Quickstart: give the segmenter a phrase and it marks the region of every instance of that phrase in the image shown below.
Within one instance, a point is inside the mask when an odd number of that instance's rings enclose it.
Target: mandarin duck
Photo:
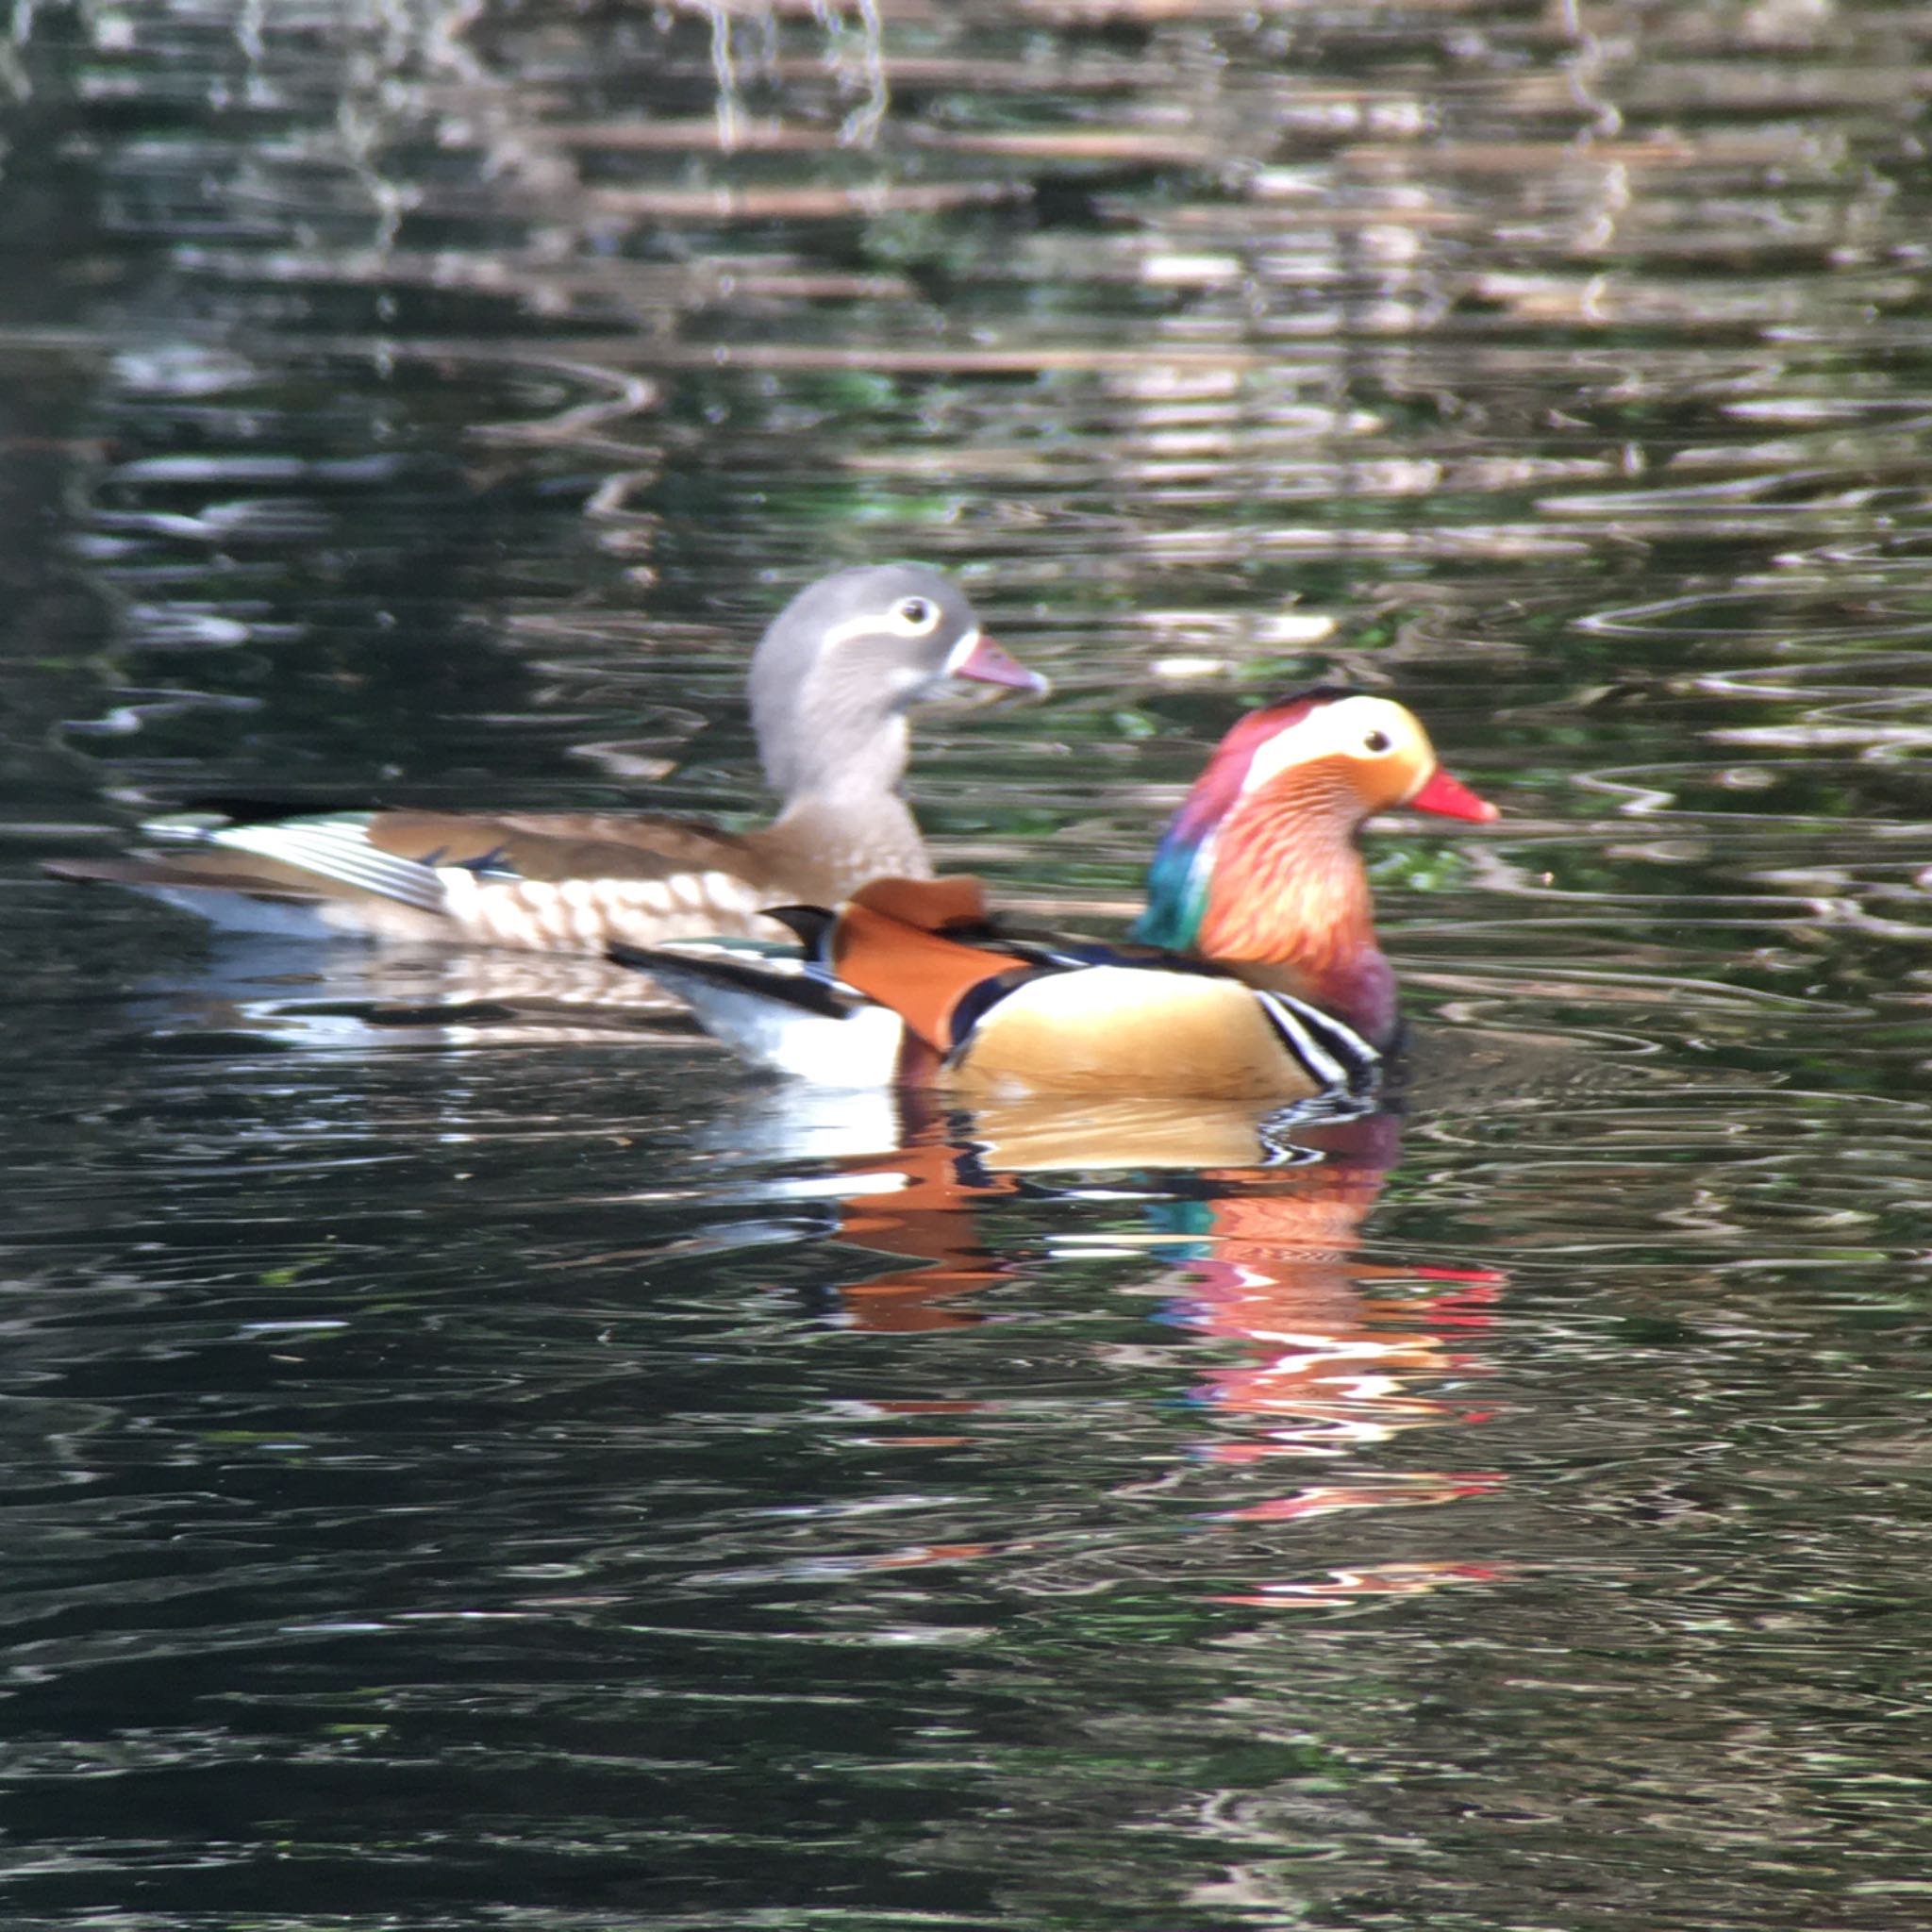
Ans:
[[[1393,972],[1377,945],[1357,831],[1371,814],[1398,806],[1483,823],[1498,811],[1440,768],[1422,724],[1398,703],[1324,689],[1286,699],[1242,719],[1224,738],[1159,843],[1135,942],[1117,944],[1002,932],[990,922],[975,880],[874,880],[838,912],[808,907],[782,908],[804,951],[791,959],[615,946],[612,958],[645,970],[691,1007],[702,1024],[756,1064],[830,1084],[929,1083],[988,1100],[1025,1094],[1170,1096],[1229,1102],[1373,1097],[1398,1031]]]
[[[769,625],[750,662],[749,703],[762,765],[783,806],[770,825],[742,834],[671,816],[616,813],[558,814],[369,810],[289,816],[161,819],[143,829],[173,846],[104,860],[50,860],[45,869],[63,879],[130,885],[229,926],[601,956],[610,941],[776,932],[758,916],[770,904],[840,901],[874,875],[931,876],[923,839],[899,790],[909,754],[908,711],[974,683],[1041,692],[1047,684],[985,636],[964,593],[930,569],[889,564],[842,570],[805,588]]]

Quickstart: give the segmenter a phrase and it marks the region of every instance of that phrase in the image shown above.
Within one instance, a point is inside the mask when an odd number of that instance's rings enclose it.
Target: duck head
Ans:
[[[1394,976],[1375,940],[1370,887],[1355,842],[1360,824],[1376,812],[1403,807],[1481,824],[1499,812],[1440,768],[1425,731],[1410,712],[1388,698],[1320,689],[1285,699],[1241,720],[1226,735],[1163,836],[1148,875],[1148,907],[1135,931],[1140,939],[1210,958],[1282,967],[1315,1000],[1383,1044],[1394,1034]]]
[[[1048,684],[988,638],[962,590],[937,572],[918,566],[891,564],[841,570],[807,587],[771,622],[755,654],[749,675],[750,707],[762,762],[774,789],[789,799],[876,795],[895,790],[904,774],[909,747],[908,711],[958,692],[969,683],[1042,692]]]

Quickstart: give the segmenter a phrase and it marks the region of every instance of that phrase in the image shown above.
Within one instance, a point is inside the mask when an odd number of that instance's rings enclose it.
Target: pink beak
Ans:
[[[951,670],[952,676],[1039,693],[1048,691],[1051,685],[1046,677],[1025,667],[990,638],[982,635],[970,654]]]
[[[1500,816],[1500,808],[1476,795],[1446,772],[1439,768],[1422,788],[1407,803],[1410,808],[1457,819],[1480,823],[1492,822]]]

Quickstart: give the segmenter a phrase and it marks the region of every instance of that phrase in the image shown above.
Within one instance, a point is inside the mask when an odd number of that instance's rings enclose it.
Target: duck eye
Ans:
[[[917,596],[902,599],[895,608],[894,616],[910,634],[923,634],[931,630],[937,623],[939,613],[936,606],[928,599]]]
[[[1365,750],[1371,754],[1379,756],[1391,750],[1392,741],[1386,733],[1378,729],[1369,733],[1363,741]]]

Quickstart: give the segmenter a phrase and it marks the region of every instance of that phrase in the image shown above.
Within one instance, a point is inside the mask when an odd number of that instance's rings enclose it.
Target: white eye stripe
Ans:
[[[1314,710],[1257,748],[1242,779],[1242,793],[1259,788],[1294,764],[1337,755],[1358,758],[1379,758],[1415,746],[1415,726],[1399,707],[1380,698],[1357,693]]]
[[[913,595],[898,599],[889,610],[862,614],[827,628],[823,637],[823,648],[833,648],[857,637],[886,635],[911,639],[929,636],[940,627],[944,612],[938,601],[926,596]],[[916,623],[903,614],[911,606],[919,606],[922,615]],[[949,669],[954,658],[948,657]],[[971,635],[976,641],[976,629]]]

